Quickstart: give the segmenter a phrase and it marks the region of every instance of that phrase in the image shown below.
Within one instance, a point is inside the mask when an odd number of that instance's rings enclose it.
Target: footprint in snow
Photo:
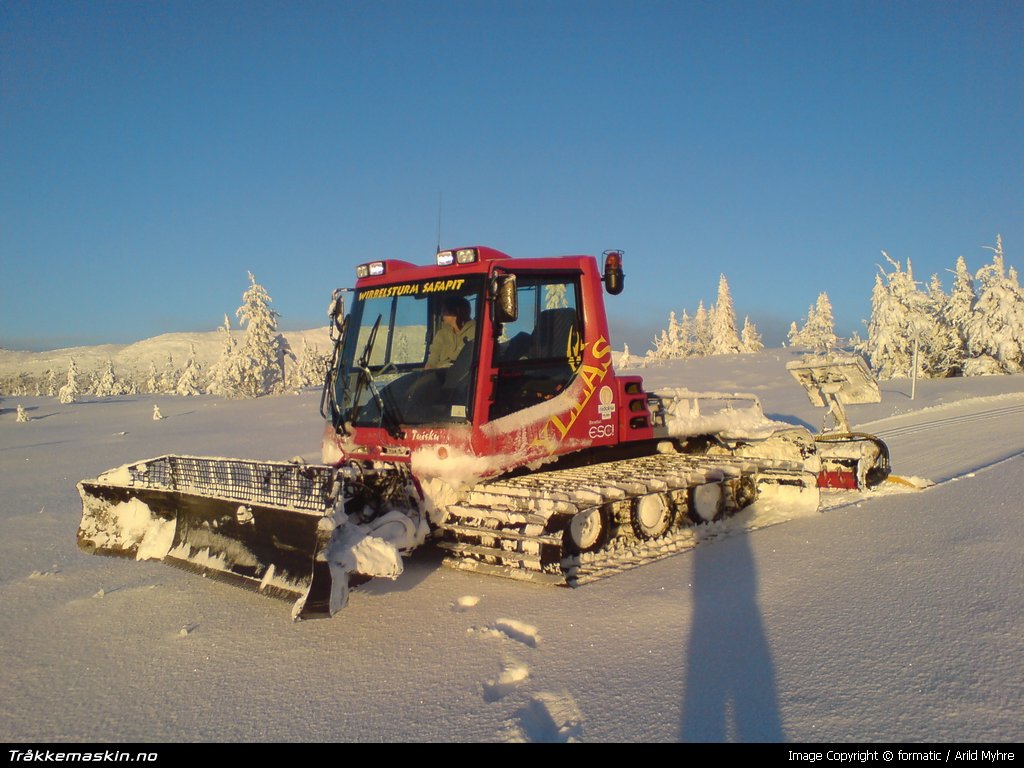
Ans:
[[[497,619],[492,627],[509,638],[534,648],[539,645],[541,638],[536,627],[513,619]]]
[[[506,662],[499,677],[495,680],[488,680],[483,684],[485,702],[492,703],[498,701],[513,691],[529,677],[529,669],[527,665],[517,661],[511,660]]]
[[[485,636],[507,638],[535,648],[539,645],[541,638],[536,627],[513,619],[498,619],[490,627],[470,629],[470,632]]]
[[[454,612],[466,612],[474,608],[479,603],[480,599],[479,596],[467,595],[458,598],[451,606]]]
[[[537,743],[557,743],[578,742],[582,740],[583,719],[575,701],[567,690],[560,694],[544,692],[533,695],[530,701],[516,713],[516,719],[509,724],[508,736],[511,741]]]

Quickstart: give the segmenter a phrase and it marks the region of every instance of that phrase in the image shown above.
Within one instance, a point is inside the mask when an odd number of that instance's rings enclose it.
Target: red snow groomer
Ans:
[[[295,618],[332,614],[346,603],[349,584],[375,575],[395,576],[402,570],[401,555],[429,540],[436,541],[454,566],[515,578],[574,585],[693,546],[694,526],[730,515],[764,498],[817,505],[820,448],[805,428],[766,419],[755,396],[682,391],[646,392],[641,378],[615,372],[603,295],[623,291],[622,252],[607,251],[602,270],[592,256],[517,258],[480,246],[441,251],[428,267],[389,259],[359,265],[354,291],[336,291],[330,311],[334,351],[320,406],[326,421],[321,465],[167,456],[125,466],[80,485],[84,511],[78,542],[86,551],[155,558],[295,601]]]

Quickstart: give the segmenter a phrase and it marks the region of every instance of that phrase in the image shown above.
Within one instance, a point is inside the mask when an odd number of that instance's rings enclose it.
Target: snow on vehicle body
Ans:
[[[320,466],[194,459],[198,480],[180,483],[182,457],[161,457],[80,485],[85,511],[79,537],[81,547],[107,553],[152,556],[297,600],[293,615],[302,618],[333,613],[345,604],[350,579],[401,573],[401,554],[435,537],[454,566],[517,578],[573,585],[677,551],[695,525],[737,512],[767,494],[784,494],[817,506],[819,462],[813,436],[804,428],[765,419],[756,397],[675,390],[648,394],[639,376],[621,376],[614,371],[602,292],[619,293],[623,286],[622,253],[609,250],[602,273],[593,257],[513,258],[487,247],[440,251],[433,266],[390,260],[359,265],[350,314],[344,314],[344,292],[337,291],[330,311],[336,344],[321,403],[326,423]],[[278,499],[270,490],[289,489]]]

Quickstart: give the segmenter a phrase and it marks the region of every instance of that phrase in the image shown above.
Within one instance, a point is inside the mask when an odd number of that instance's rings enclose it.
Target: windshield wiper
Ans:
[[[369,362],[382,318],[379,314],[372,328],[363,351],[356,366],[362,375],[357,380],[350,420],[354,422],[359,407],[359,400],[364,380],[371,393],[380,411],[382,424],[389,434],[397,439],[404,439],[404,432],[400,429],[398,421],[393,412],[389,409],[376,384],[369,366]]]

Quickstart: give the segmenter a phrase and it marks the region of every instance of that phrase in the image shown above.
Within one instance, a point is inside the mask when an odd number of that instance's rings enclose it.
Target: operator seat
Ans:
[[[442,395],[445,400],[453,404],[463,404],[467,402],[469,383],[471,378],[474,346],[474,340],[465,343],[451,366],[443,369]]]
[[[577,315],[576,310],[572,308],[555,308],[541,311],[538,316],[538,320],[530,350],[530,359],[563,358],[569,357],[569,343],[576,329]]]

